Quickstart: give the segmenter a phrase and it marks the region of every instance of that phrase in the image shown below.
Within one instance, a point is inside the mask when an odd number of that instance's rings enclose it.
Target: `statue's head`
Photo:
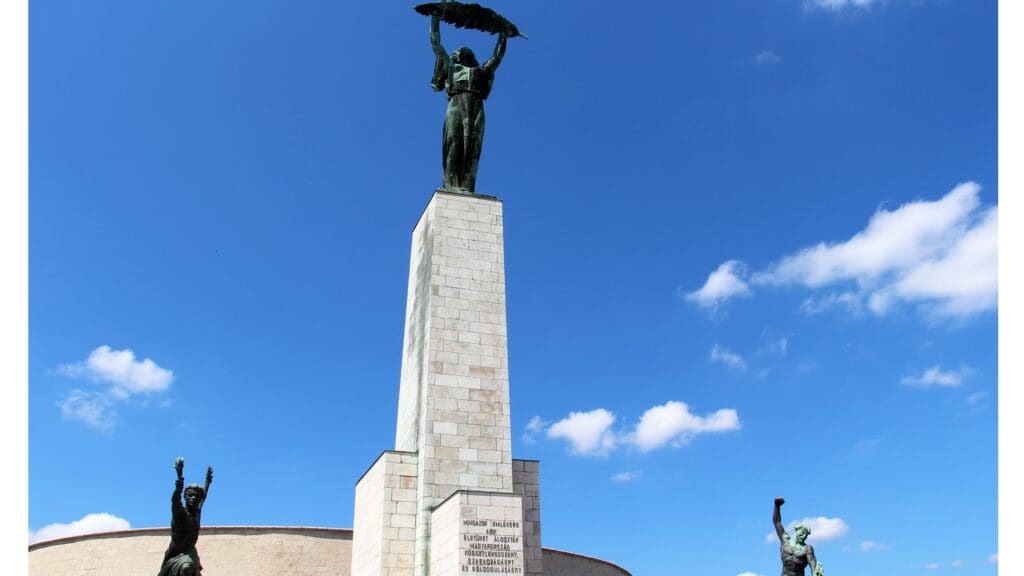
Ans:
[[[794,527],[795,539],[798,544],[804,544],[811,532],[810,528],[805,524],[801,523],[797,523]]]
[[[478,67],[479,65],[474,53],[469,47],[464,46],[457,49],[452,53],[451,58],[452,62],[467,67]]]
[[[199,505],[203,500],[205,496],[205,491],[203,487],[197,484],[191,484],[184,489],[184,496],[186,507],[189,511],[193,511],[198,508]]]

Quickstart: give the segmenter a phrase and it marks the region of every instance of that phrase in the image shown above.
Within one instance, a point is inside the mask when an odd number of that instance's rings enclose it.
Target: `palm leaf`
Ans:
[[[437,16],[443,21],[456,27],[483,31],[491,34],[506,33],[508,37],[528,37],[521,33],[516,26],[503,16],[490,9],[475,3],[463,3],[452,0],[448,1],[435,2],[420,4],[414,7],[415,11],[426,16]]]

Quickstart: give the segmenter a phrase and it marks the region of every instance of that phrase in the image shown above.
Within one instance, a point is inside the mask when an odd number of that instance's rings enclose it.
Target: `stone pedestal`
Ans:
[[[434,194],[413,231],[395,452],[386,452],[358,483],[352,576],[453,576],[474,565],[464,545],[479,526],[470,521],[513,523],[484,529],[501,529],[501,537],[516,539],[516,561],[501,565],[518,572],[541,576],[538,463],[518,460],[512,461],[507,353],[502,201],[488,196],[456,194],[439,190]],[[411,542],[406,516],[391,505],[407,504],[405,488],[386,494],[390,483],[415,484],[415,512]],[[412,549],[412,567],[407,566],[406,550]],[[408,473],[415,461],[415,481]]]
[[[522,497],[518,495],[466,490],[458,490],[434,509],[432,516],[432,535],[430,545],[430,574],[439,575],[481,574],[523,574],[524,568],[522,522]]]

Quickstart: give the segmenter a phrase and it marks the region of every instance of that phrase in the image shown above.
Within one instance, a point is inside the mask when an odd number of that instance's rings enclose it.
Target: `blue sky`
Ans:
[[[979,0],[710,2],[642,2],[625,9],[600,9],[589,3],[491,2],[531,37],[511,41],[491,95],[477,190],[503,198],[514,456],[540,459],[544,545],[610,559],[637,574],[701,573],[766,575],[778,571],[778,548],[768,543],[772,497],[786,496],[785,520],[814,519],[816,548],[829,573],[994,575],[997,570],[997,337],[995,223],[998,207],[996,2]],[[204,523],[351,527],[354,483],[381,450],[393,447],[410,231],[441,175],[439,145],[445,99],[428,88],[433,61],[425,20],[404,3],[35,2],[30,9],[29,529],[39,537],[72,528],[166,526],[174,457],[185,456],[187,477],[198,482],[207,463],[218,471]],[[486,55],[494,39],[448,28],[441,35],[449,51],[463,43]]]

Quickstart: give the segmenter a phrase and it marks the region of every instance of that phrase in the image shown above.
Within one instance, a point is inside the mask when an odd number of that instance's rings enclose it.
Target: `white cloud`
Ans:
[[[808,540],[812,542],[820,542],[837,539],[846,535],[849,529],[847,524],[840,518],[830,518],[820,516],[812,518],[805,518],[801,521],[812,529]]]
[[[606,455],[617,445],[616,437],[611,428],[616,419],[615,415],[607,410],[601,408],[586,412],[571,412],[569,416],[551,425],[547,430],[547,436],[551,438],[563,438],[569,441],[573,452],[580,455],[591,455],[595,456]]]
[[[755,62],[758,64],[774,64],[782,62],[783,58],[777,54],[774,50],[764,50],[755,55]]]
[[[966,230],[948,250],[939,256],[923,261],[909,269],[892,284],[872,294],[869,304],[873,311],[884,313],[893,301],[922,302],[936,317],[963,317],[994,309],[997,305],[998,267],[998,210],[994,207],[985,211],[979,223]]]
[[[951,567],[956,568],[962,568],[965,564],[963,560],[959,559],[951,561]]]
[[[998,562],[998,553],[994,553],[989,555],[988,559],[988,563],[991,564],[997,564]]]
[[[741,356],[723,347],[716,343],[709,352],[709,360],[716,362],[722,363],[733,369],[742,370],[746,370],[746,362]]]
[[[710,275],[705,287],[686,295],[687,299],[712,310],[732,296],[752,294],[750,286],[798,286],[827,293],[810,295],[800,307],[805,314],[816,314],[839,306],[855,313],[865,309],[880,317],[901,304],[913,306],[932,319],[964,318],[995,309],[997,305],[998,206],[981,206],[979,184],[968,182],[959,185],[938,200],[909,202],[891,211],[880,208],[870,219],[866,227],[845,241],[818,244],[785,256],[761,271],[751,274],[736,259],[726,262]]]
[[[755,281],[762,284],[781,285],[798,283],[813,288],[851,279],[869,281],[890,272],[914,266],[924,257],[934,256],[947,250],[952,239],[949,234],[963,228],[971,214],[980,204],[978,194],[980,187],[973,183],[961,184],[941,199],[933,202],[924,201],[910,202],[891,212],[880,209],[870,220],[867,227],[847,241],[835,244],[821,243],[784,258],[765,272],[755,275]]]
[[[817,9],[830,10],[835,12],[839,12],[851,8],[866,9],[872,5],[880,2],[882,0],[805,0],[804,3],[806,9]]]
[[[859,550],[863,552],[882,551],[891,549],[891,545],[869,540],[865,540],[867,541],[862,541],[859,545]]]
[[[763,575],[752,572],[743,572],[737,575],[738,576],[763,576]]]
[[[806,517],[801,520],[790,522],[787,528],[788,533],[792,533],[796,524],[801,523],[810,528],[811,532],[808,538],[808,542],[815,543],[838,539],[843,537],[848,533],[849,527],[843,519],[839,518],[830,518],[822,516],[816,517]],[[775,532],[769,532],[765,538],[765,542],[770,543],[778,541],[778,537]]]
[[[698,434],[736,430],[740,428],[740,422],[735,409],[722,409],[703,417],[691,414],[686,403],[675,401],[670,401],[663,405],[650,408],[642,416],[631,438],[632,442],[644,453],[671,443],[674,447],[684,444]]]
[[[574,454],[588,456],[606,456],[621,446],[634,446],[644,453],[665,446],[680,447],[699,434],[722,432],[737,430],[742,426],[735,409],[720,409],[704,416],[692,414],[685,402],[669,401],[662,405],[653,407],[645,411],[632,431],[616,433],[612,428],[617,416],[608,410],[600,408],[587,412],[571,412],[569,416],[547,427],[546,434],[549,438],[561,438],[569,441],[571,450]],[[612,480],[623,479],[622,475],[616,475]],[[538,426],[545,424],[537,417]]]
[[[79,421],[93,428],[106,431],[112,429],[117,423],[117,413],[111,406],[110,399],[105,394],[74,389],[62,400],[58,404],[62,414],[67,419]]]
[[[173,372],[162,368],[150,359],[136,360],[134,352],[130,349],[114,350],[105,344],[93,350],[85,361],[60,367],[62,372],[73,377],[83,377],[112,385],[111,393],[121,399],[136,394],[148,394],[165,391],[173,381]]]
[[[68,393],[57,405],[65,417],[102,430],[110,430],[116,425],[117,413],[113,406],[114,401],[124,401],[136,395],[149,395],[165,392],[174,380],[173,372],[160,367],[149,358],[137,362],[134,352],[130,349],[114,350],[104,344],[92,351],[85,361],[58,366],[58,372],[75,379],[85,379],[110,385],[105,391],[100,392],[75,389]]]
[[[29,543],[32,543],[85,534],[124,530],[131,529],[130,523],[126,520],[107,513],[91,513],[80,519],[69,523],[58,523],[50,524],[36,531],[29,531]]]
[[[935,562],[925,564],[925,568],[929,570],[935,570],[939,568],[939,564]]]
[[[684,298],[688,301],[696,304],[701,307],[715,312],[720,305],[730,299],[738,297],[747,297],[753,294],[749,286],[741,277],[746,275],[746,266],[741,262],[734,260],[729,260],[720,265],[715,271],[710,274],[706,282],[700,289],[685,294]]]
[[[941,367],[937,365],[925,370],[922,374],[918,375],[905,376],[901,378],[900,383],[904,385],[918,387],[957,387],[961,385],[964,376],[969,372],[966,368],[962,368],[958,371],[943,371]]]
[[[611,478],[612,481],[618,483],[624,483],[639,479],[642,475],[642,471],[638,470],[634,470],[632,471],[627,471],[615,474]]]

